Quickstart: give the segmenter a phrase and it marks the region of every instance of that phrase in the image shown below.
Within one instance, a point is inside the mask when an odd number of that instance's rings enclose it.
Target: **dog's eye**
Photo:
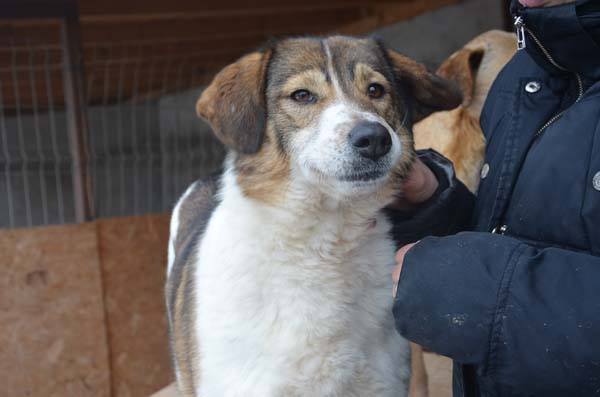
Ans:
[[[370,98],[376,99],[380,98],[385,94],[385,90],[383,86],[377,83],[373,83],[368,86],[367,93]]]
[[[291,95],[291,97],[294,101],[307,104],[314,103],[316,102],[316,96],[314,95],[309,91],[304,89],[294,91]]]

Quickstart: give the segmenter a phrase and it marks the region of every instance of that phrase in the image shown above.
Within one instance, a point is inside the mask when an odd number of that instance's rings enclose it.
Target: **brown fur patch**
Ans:
[[[275,101],[271,101],[274,111],[271,117],[274,126],[280,130],[286,130],[289,134],[293,133],[292,129],[297,130],[308,126],[315,121],[328,104],[334,99],[334,95],[333,88],[325,73],[321,70],[315,68],[292,75],[287,79],[281,88],[281,92]],[[310,105],[300,104],[290,100],[292,93],[302,89],[307,90],[314,94],[318,100],[315,104]],[[271,92],[273,95],[274,88]]]
[[[190,301],[193,301],[194,294],[193,283],[193,268],[190,263],[182,269],[181,278],[177,287],[173,311],[173,321],[171,329],[172,344],[172,348],[175,354],[178,373],[178,384],[180,393],[184,396],[194,396],[196,383],[200,369],[200,352],[196,342],[194,327],[195,310]]]
[[[197,113],[209,121],[215,134],[225,145],[243,153],[253,153],[257,151],[262,143],[266,121],[266,112],[264,100],[264,88],[267,66],[270,55],[270,50],[264,53],[256,52],[245,56],[236,62],[224,68],[204,91],[198,101],[196,107]]]
[[[355,65],[354,70],[354,86],[357,90],[356,95],[364,96],[367,92],[368,86],[372,83],[377,83],[383,86],[387,96],[392,91],[392,87],[390,83],[386,77],[381,73],[376,71],[370,66],[366,64],[360,62]]]
[[[461,108],[456,110],[456,119],[454,125],[450,128],[456,133],[455,138],[448,147],[446,152],[448,157],[454,164],[457,177],[468,187],[474,191],[478,183],[480,178],[478,170],[481,169],[482,164],[485,153],[485,140],[479,124],[479,120],[471,115],[466,108]]]
[[[417,122],[435,111],[454,109],[462,103],[462,95],[457,86],[453,83],[429,72],[424,65],[420,64],[413,60],[392,50],[388,50],[388,55],[393,65],[397,77],[409,89],[409,93],[415,100],[415,105],[413,111],[413,122]]]
[[[392,173],[386,186],[390,191],[393,196],[395,196],[401,193],[399,189],[403,181],[409,173],[416,157],[416,153],[414,147],[413,135],[408,133],[402,133],[404,134],[399,134],[401,142],[403,148],[409,148],[409,150],[402,150],[401,159]]]
[[[180,204],[179,215],[179,225],[174,243],[175,247],[176,257],[169,275],[165,290],[169,317],[171,348],[179,377],[178,385],[180,393],[184,396],[194,396],[195,384],[199,376],[201,359],[200,354],[200,348],[196,342],[195,334],[194,279],[195,264],[192,259],[196,244],[200,240],[212,213],[217,204],[216,199],[217,184],[216,177],[201,181],[197,181],[184,201]]]
[[[289,159],[278,149],[272,129],[269,128],[267,140],[256,155],[240,155],[235,161],[235,166],[237,174],[237,181],[240,187],[246,196],[256,200],[271,204],[278,204],[284,197],[284,193],[289,182],[289,174],[290,170]]]
[[[484,54],[483,48],[478,49],[464,48],[454,54],[440,66],[437,72],[440,76],[456,82],[463,94],[463,100],[462,105],[467,106],[472,102],[474,90],[476,74]]]
[[[415,145],[417,149],[433,148],[450,160],[454,165],[456,175],[472,192],[477,188],[479,171],[483,157],[485,146],[482,132],[477,120],[465,108],[461,107],[452,111],[436,113],[416,124],[414,128]],[[469,158],[468,164],[462,163]],[[471,164],[472,160],[478,164]]]
[[[319,40],[308,38],[300,38],[279,41],[274,49],[274,53],[269,65],[268,82],[266,89],[267,105],[269,113],[269,128],[272,132],[272,136],[282,152],[286,152],[289,139],[297,131],[314,123],[326,105],[333,99],[332,94],[331,79],[327,71],[326,57]],[[317,96],[318,100],[315,104],[306,105],[294,102],[291,98],[292,93],[300,89],[307,89]]]

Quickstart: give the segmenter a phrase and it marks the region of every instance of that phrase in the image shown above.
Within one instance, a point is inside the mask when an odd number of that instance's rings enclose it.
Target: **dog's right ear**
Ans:
[[[265,86],[268,61],[272,52],[268,50],[264,52],[255,52],[247,55],[220,71],[201,95],[196,105],[197,114],[208,121],[219,140],[227,146],[236,151],[247,154],[256,153],[260,148],[264,137],[266,124]]]
[[[442,64],[437,70],[437,74],[447,79],[457,83],[463,95],[463,106],[468,106],[472,102],[475,89],[475,83],[478,71],[485,52],[485,48],[463,48],[455,53]]]

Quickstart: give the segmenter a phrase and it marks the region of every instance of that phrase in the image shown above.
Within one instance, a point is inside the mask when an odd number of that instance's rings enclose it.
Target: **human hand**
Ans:
[[[396,265],[392,273],[393,285],[393,297],[395,297],[397,292],[397,288],[404,260],[406,254],[416,243],[412,243],[404,246],[400,248],[397,252],[395,257]]]
[[[401,192],[401,196],[393,203],[388,207],[395,209],[405,210],[424,202],[430,198],[434,194],[438,187],[439,183],[434,173],[420,160],[416,159],[408,176],[402,184]]]

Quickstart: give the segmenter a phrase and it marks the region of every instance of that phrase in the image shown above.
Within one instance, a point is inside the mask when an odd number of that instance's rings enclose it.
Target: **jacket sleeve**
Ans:
[[[405,258],[393,310],[398,331],[407,338],[433,351],[450,357],[459,363],[475,365],[480,374],[507,382],[506,390],[517,390],[524,395],[561,395],[560,391],[576,390],[596,392],[600,387],[600,283],[600,257],[558,248],[538,249],[513,238],[485,233],[461,233],[454,236],[439,238],[426,238],[409,250]]]
[[[467,229],[469,225],[475,200],[475,196],[467,189],[465,185],[456,178],[452,163],[436,151],[429,149],[416,152],[419,158],[437,177],[439,184],[438,188],[431,198],[411,212],[391,209],[386,209],[386,214],[392,222],[392,235],[397,245],[400,246],[417,241],[426,236],[441,236],[456,233]]]

